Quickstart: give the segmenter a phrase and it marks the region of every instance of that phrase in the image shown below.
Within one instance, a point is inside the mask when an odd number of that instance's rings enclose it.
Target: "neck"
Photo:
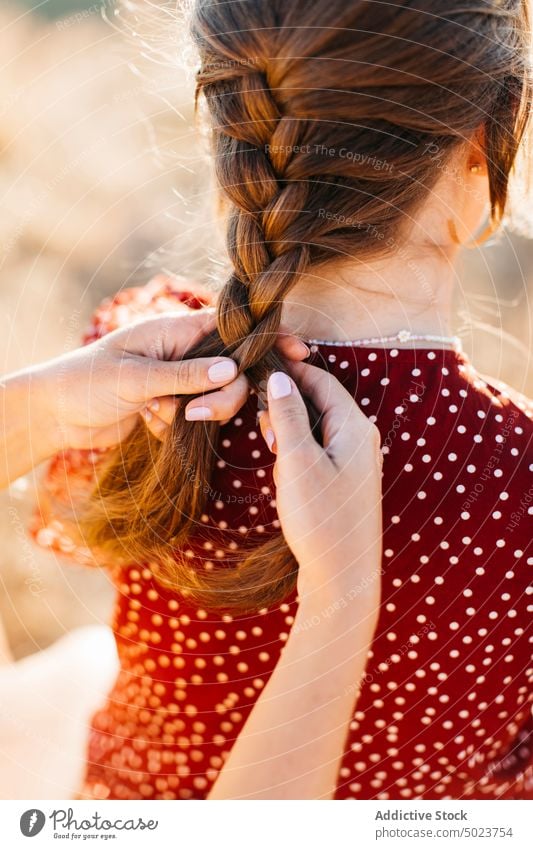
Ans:
[[[390,337],[405,328],[415,335],[451,336],[451,324],[453,288],[457,273],[453,263],[453,258],[441,251],[419,250],[406,250],[399,255],[369,264],[337,266],[333,264],[314,268],[304,275],[285,299],[283,321],[286,327],[305,338],[314,338],[341,342],[373,337]]]

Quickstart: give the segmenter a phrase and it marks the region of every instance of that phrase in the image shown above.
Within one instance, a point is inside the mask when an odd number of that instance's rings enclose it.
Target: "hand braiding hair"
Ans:
[[[217,332],[202,340],[191,352],[191,356],[231,355],[260,394],[271,371],[285,367],[279,356],[272,350],[280,325],[283,299],[309,263],[309,247],[290,236],[290,227],[306,207],[307,184],[303,182],[285,183],[284,172],[297,142],[298,122],[282,118],[262,74],[249,72],[237,77],[232,86],[232,99],[223,94],[221,111],[232,110],[223,129],[217,131],[216,171],[218,179],[232,205],[228,223],[227,247],[234,271],[221,292],[217,312]],[[150,534],[152,556],[163,561],[168,558],[170,545],[177,546],[192,533],[204,510],[199,484],[210,478],[218,428],[217,423],[189,423],[178,408],[169,439],[160,447],[146,433],[156,473],[152,479],[153,496],[157,490],[166,494],[166,508],[157,523],[153,516],[149,524],[142,517],[139,531],[144,541]],[[237,597],[248,598],[252,589],[267,597],[279,592],[282,586],[285,595],[295,582],[297,565],[285,544],[281,562],[279,556],[279,534],[264,546],[259,569],[242,566],[239,570],[247,575],[235,593],[235,575],[215,574],[197,584],[194,573],[189,572],[188,581],[179,584],[191,593],[203,588],[202,599],[225,607],[225,596],[229,593],[228,607],[234,605]],[[135,432],[125,443],[122,453],[123,468],[129,484],[129,500],[146,498],[146,481],[139,469],[137,446],[139,437]],[[197,458],[195,476],[183,474],[176,492],[176,458],[186,467],[189,456]],[[118,538],[122,536],[126,513],[119,510],[110,519]],[[264,578],[272,554],[278,554],[279,567]],[[105,474],[100,481],[100,496],[106,498],[109,479]],[[132,540],[131,512],[128,518],[128,538]],[[261,120],[250,120],[259,111]]]

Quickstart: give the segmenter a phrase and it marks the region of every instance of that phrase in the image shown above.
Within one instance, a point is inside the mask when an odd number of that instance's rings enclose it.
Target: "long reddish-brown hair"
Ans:
[[[210,118],[216,175],[227,209],[227,248],[233,268],[217,303],[217,330],[191,351],[190,356],[231,355],[255,388],[283,364],[273,349],[285,296],[309,267],[341,256],[364,261],[397,244],[408,222],[438,178],[443,159],[482,128],[485,134],[492,220],[500,222],[506,207],[509,176],[528,120],[531,91],[528,65],[529,31],[525,0],[212,0],[196,0],[190,29],[200,55],[196,94],[204,96]],[[184,419],[185,397],[162,444],[140,423],[103,470],[81,523],[85,541],[105,559],[157,563],[157,579],[212,606],[230,610],[258,609],[282,598],[293,588],[298,568],[282,536],[277,533],[231,568],[194,571],[178,551],[194,531],[204,511],[220,428],[217,423],[190,423]]]

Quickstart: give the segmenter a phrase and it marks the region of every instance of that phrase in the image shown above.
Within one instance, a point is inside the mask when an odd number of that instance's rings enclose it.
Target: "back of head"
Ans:
[[[194,354],[231,354],[258,389],[271,371],[282,366],[273,350],[284,298],[309,266],[346,258],[363,262],[399,247],[414,217],[440,176],[440,164],[477,133],[482,135],[488,170],[492,220],[499,223],[506,211],[509,178],[530,114],[528,0],[392,0],[197,0],[192,11],[191,31],[200,55],[196,93],[205,99],[211,126],[215,171],[227,208],[227,249],[234,269],[219,298],[216,333],[200,344]],[[229,574],[194,574],[172,551],[193,531],[204,507],[205,482],[210,478],[217,425],[186,422],[179,409],[166,443],[158,445],[140,425],[101,478],[83,525],[88,543],[116,559],[160,561],[159,579],[223,609],[260,607],[285,595],[294,583],[297,568],[281,537],[274,537]],[[184,474],[183,449],[195,475]]]

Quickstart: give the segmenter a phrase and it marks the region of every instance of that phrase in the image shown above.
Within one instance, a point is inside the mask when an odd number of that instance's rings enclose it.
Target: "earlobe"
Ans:
[[[478,236],[473,239],[466,242],[461,242],[458,236],[456,225],[454,219],[448,219],[448,228],[451,240],[456,245],[462,248],[469,249],[475,249],[480,247],[486,243],[492,236],[496,234],[499,229],[499,223],[491,221],[483,229]]]
[[[486,175],[488,171],[486,155],[486,134],[484,126],[478,130],[470,140],[469,145],[467,164],[468,170],[471,174],[481,176]]]

